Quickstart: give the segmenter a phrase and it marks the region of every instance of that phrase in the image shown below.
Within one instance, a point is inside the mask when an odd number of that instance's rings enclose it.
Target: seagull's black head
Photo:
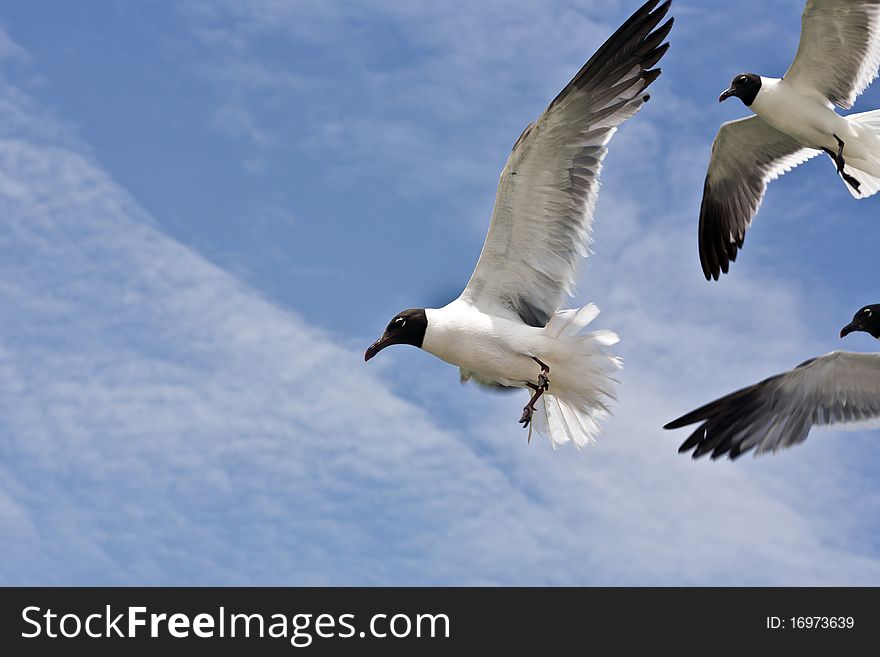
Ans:
[[[382,336],[366,350],[364,358],[367,362],[383,349],[394,344],[408,344],[421,348],[427,327],[427,317],[424,309],[410,309],[398,313],[387,326]]]
[[[842,338],[851,333],[859,331],[870,333],[875,338],[880,339],[880,304],[874,304],[862,308],[855,314],[851,323],[841,329],[840,337]]]
[[[719,97],[719,103],[733,96],[740,98],[746,106],[751,106],[759,92],[762,84],[760,76],[750,73],[744,73],[734,77],[729,86]]]

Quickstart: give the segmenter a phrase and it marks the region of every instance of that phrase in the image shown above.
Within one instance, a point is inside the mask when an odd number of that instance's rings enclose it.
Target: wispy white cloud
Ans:
[[[253,117],[239,104],[227,104],[215,109],[213,124],[216,128],[230,136],[245,138],[258,145],[266,145],[270,140],[266,133],[258,127]]]
[[[7,59],[18,60],[27,60],[29,59],[26,51],[13,41],[6,31],[1,25],[0,27],[0,61]]]
[[[605,3],[601,11],[591,2],[575,6],[522,3],[515,13],[503,2],[446,4],[375,1],[363,3],[288,3],[257,0],[249,2],[187,4],[181,9],[203,49],[197,59],[200,71],[224,72],[208,76],[220,82],[213,88],[227,108],[231,102],[261,131],[269,121],[277,131],[278,112],[260,110],[296,79],[298,101],[308,106],[310,145],[314,151],[328,152],[328,169],[339,175],[391,180],[402,195],[443,197],[459,210],[483,219],[490,208],[473,209],[454,200],[491,187],[499,169],[509,148],[521,129],[543,109],[543,105],[583,62],[584,52],[603,38],[610,26],[604,22],[618,3]],[[246,61],[247,79],[231,80],[226,73],[240,68]],[[522,99],[533,98],[531,107]]]
[[[522,398],[489,396],[457,385],[454,370],[417,352],[391,351],[383,361],[364,368],[360,351],[313,327],[161,232],[147,212],[24,94],[5,83],[0,87],[0,131],[0,306],[8,310],[0,327],[0,533],[0,578],[4,583],[295,584],[461,583],[734,584],[877,583],[880,565],[851,519],[877,517],[878,497],[854,474],[855,454],[871,437],[847,436],[850,453],[838,449],[840,438],[820,435],[782,457],[727,463],[695,463],[674,453],[679,438],[657,429],[670,414],[812,354],[819,341],[809,329],[799,285],[742,272],[712,289],[700,281],[690,238],[701,152],[694,142],[669,155],[647,110],[616,137],[599,206],[595,251],[580,293],[603,306],[602,323],[620,330],[626,366],[621,398],[602,444],[583,453],[527,444],[515,421]],[[667,158],[668,176],[651,184],[644,159]],[[255,4],[252,27],[291,8]],[[389,172],[407,165],[379,148]],[[526,30],[524,26],[502,21],[499,29]],[[446,76],[432,79],[442,96]],[[640,197],[631,194],[632,180],[639,180]],[[467,63],[450,77],[467,77]],[[320,19],[340,20],[334,9]]]

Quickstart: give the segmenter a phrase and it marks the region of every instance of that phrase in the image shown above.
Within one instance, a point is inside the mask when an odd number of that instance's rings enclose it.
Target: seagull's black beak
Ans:
[[[843,338],[849,334],[856,331],[861,330],[859,325],[855,320],[842,328],[840,333],[840,337]]]
[[[393,338],[386,335],[384,335],[371,345],[366,351],[364,357],[365,363],[371,359],[382,350],[394,343]]]
[[[719,99],[719,103],[735,95],[736,91],[732,86],[720,94]]]

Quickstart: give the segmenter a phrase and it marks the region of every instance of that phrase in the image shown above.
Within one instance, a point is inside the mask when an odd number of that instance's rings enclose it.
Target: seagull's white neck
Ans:
[[[767,100],[772,98],[777,95],[780,89],[779,86],[782,80],[778,78],[759,76],[761,81],[761,85],[756,96],[749,108],[758,115],[767,105]]]
[[[450,355],[455,352],[456,343],[462,341],[462,336],[470,334],[478,322],[480,313],[470,305],[460,299],[456,300],[441,308],[426,308],[427,326],[423,343],[421,349],[450,362]]]

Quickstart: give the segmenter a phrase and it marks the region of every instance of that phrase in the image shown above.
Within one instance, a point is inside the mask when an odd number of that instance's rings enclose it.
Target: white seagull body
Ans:
[[[831,157],[852,196],[862,199],[880,191],[880,110],[842,117],[833,107],[850,109],[858,96],[877,76],[880,65],[880,0],[809,0],[803,13],[801,37],[795,61],[782,79],[748,74],[737,75],[719,100],[737,95],[756,115],[723,124],[715,140],[705,183],[699,230],[700,258],[705,277],[718,279],[722,272],[727,273],[761,204],[768,182],[824,151]]]
[[[710,452],[712,460],[727,455],[732,460],[753,448],[755,455],[771,452],[803,442],[814,425],[861,424],[880,418],[880,354],[836,351],[808,361],[791,370],[730,394],[693,411],[667,424],[665,429],[675,429],[696,423],[701,424],[680,447],[679,452],[693,451],[694,459]],[[880,339],[880,305],[863,307],[841,332],[841,337],[855,331],[864,331]]]
[[[552,386],[539,399],[536,414],[532,417],[533,425],[539,434],[547,436],[555,447],[573,441],[579,448],[589,444],[601,433],[600,423],[608,414],[607,399],[614,399],[615,380],[609,375],[621,366],[619,359],[606,353],[605,348],[619,341],[615,333],[605,330],[580,333],[598,314],[598,308],[591,304],[580,309],[555,311],[545,327],[532,327],[517,319],[487,313],[461,297],[441,309],[426,309],[428,325],[422,349],[460,368],[462,383],[472,380],[484,386],[508,388],[523,388],[535,383],[540,370],[538,361],[547,365]]]
[[[535,392],[520,421],[548,437],[554,447],[573,441],[580,448],[600,434],[599,422],[608,414],[607,400],[614,397],[614,381],[609,375],[620,367],[619,360],[604,350],[618,340],[611,331],[581,332],[599,312],[593,304],[580,309],[559,310],[566,298],[572,293],[579,263],[587,253],[601,167],[607,145],[618,125],[635,114],[648,98],[643,92],[661,71],[652,68],[669,47],[663,42],[672,25],[672,18],[657,28],[669,9],[669,1],[650,0],[622,25],[594,55],[534,123],[528,126],[517,141],[501,174],[490,229],[472,277],[460,297],[443,308],[406,310],[391,321],[382,337],[364,354],[367,360],[391,343],[413,344],[460,368],[461,379],[496,388],[528,388]]]

